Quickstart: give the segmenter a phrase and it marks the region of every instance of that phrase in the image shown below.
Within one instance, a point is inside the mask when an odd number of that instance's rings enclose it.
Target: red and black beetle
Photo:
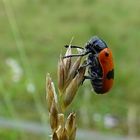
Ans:
[[[80,56],[84,56],[88,54],[87,61],[86,59],[86,63],[84,66],[88,67],[88,76],[85,76],[85,79],[90,79],[92,86],[94,90],[97,94],[102,94],[108,92],[112,87],[114,79],[114,64],[113,62],[112,51],[111,51],[103,40],[96,36],[94,36],[86,43],[85,48],[84,48],[77,46],[71,46],[71,48],[78,48],[83,50],[81,54],[75,54],[67,56],[64,56],[64,58]],[[68,47],[68,45],[64,46],[67,47]]]

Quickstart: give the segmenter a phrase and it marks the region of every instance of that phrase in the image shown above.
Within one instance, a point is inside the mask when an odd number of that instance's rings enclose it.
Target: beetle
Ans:
[[[86,44],[84,48],[82,47],[71,45],[71,48],[78,48],[82,50],[82,53],[80,54],[74,54],[66,56],[64,56],[64,58],[73,57],[83,56],[87,55],[86,64],[82,66],[84,66],[88,68],[88,76],[84,76],[84,80],[86,79],[90,79],[92,87],[93,87],[94,91],[98,94],[102,94],[106,93],[112,88],[114,79],[114,64],[113,59],[112,52],[105,42],[103,40],[96,36],[93,36]],[[69,45],[64,46],[67,48]]]

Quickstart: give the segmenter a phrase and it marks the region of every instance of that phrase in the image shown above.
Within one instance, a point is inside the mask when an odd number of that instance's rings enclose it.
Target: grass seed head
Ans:
[[[68,75],[69,70],[71,66],[71,57],[67,58],[66,58],[63,60],[65,65],[66,75]],[[71,51],[71,47],[69,46],[66,52],[65,56],[71,55],[72,54]]]
[[[64,127],[64,114],[63,113],[59,113],[58,116],[58,125]]]
[[[57,130],[56,131],[58,138],[60,138],[62,134],[64,127],[63,127],[60,125],[59,125]]]
[[[63,100],[64,104],[63,109],[66,109],[68,105],[72,102],[75,96],[78,89],[82,82],[84,78],[85,71],[85,67],[80,67],[78,71],[78,72],[75,77],[70,83],[66,89]]]
[[[53,100],[55,99],[55,102],[57,102],[57,98],[55,90],[54,85],[51,78],[49,74],[48,75],[46,78],[46,97],[49,113],[52,105]]]
[[[78,57],[74,63],[72,64],[71,60],[72,58],[70,57],[63,59],[61,55],[58,64],[58,90],[59,92],[58,96],[58,100],[55,90],[54,85],[51,79],[50,75],[48,75],[46,85],[47,97],[46,95],[48,106],[48,107],[50,114],[50,123],[53,134],[51,138],[51,140],[75,140],[76,134],[76,114],[74,113],[70,113],[70,114],[65,121],[64,114],[65,112],[67,107],[70,105],[74,98],[78,89],[82,82],[83,81],[86,67],[84,67],[80,66],[82,57]],[[71,47],[69,46],[66,52],[65,56],[71,55]]]
[[[59,115],[58,113],[58,127],[56,131],[56,132],[58,136],[59,138],[64,128],[65,122],[64,118],[64,114],[60,113]]]
[[[65,85],[65,89],[67,87],[76,74],[80,65],[81,61],[81,58],[83,57],[78,57],[77,59],[71,67],[69,71]]]
[[[53,132],[57,129],[58,125],[58,111],[57,106],[55,100],[53,100],[50,112],[50,124],[53,131]]]
[[[75,140],[76,136],[76,132],[77,128],[75,127],[72,131],[70,137],[69,135],[69,140]]]
[[[70,113],[70,114],[67,119],[66,122],[65,127],[67,131],[69,136],[70,136],[74,135],[72,134],[75,130],[76,126],[76,114],[74,113]]]
[[[59,139],[62,140],[69,140],[68,133],[67,135],[67,130],[64,128],[61,134]]]
[[[59,140],[57,135],[55,131],[52,136],[52,140]]]
[[[58,87],[60,95],[63,93],[64,85],[66,77],[65,66],[62,58],[60,55],[60,59],[58,63]]]

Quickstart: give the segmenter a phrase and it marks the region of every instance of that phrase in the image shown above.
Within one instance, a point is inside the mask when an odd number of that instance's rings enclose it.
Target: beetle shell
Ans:
[[[109,48],[106,48],[104,49],[99,53],[98,58],[99,62],[101,66],[103,75],[102,78],[102,88],[100,92],[102,93],[106,93],[107,92],[112,88],[114,79],[114,65],[113,61],[112,52]]]

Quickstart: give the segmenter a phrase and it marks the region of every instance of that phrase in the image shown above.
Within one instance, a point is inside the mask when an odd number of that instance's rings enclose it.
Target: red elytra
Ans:
[[[108,92],[112,87],[113,86],[114,76],[114,66],[112,52],[109,48],[106,48],[104,49],[99,53],[98,58],[100,64],[102,69],[103,74],[102,79],[103,80],[102,83],[103,81],[102,91],[100,92],[104,93]]]

